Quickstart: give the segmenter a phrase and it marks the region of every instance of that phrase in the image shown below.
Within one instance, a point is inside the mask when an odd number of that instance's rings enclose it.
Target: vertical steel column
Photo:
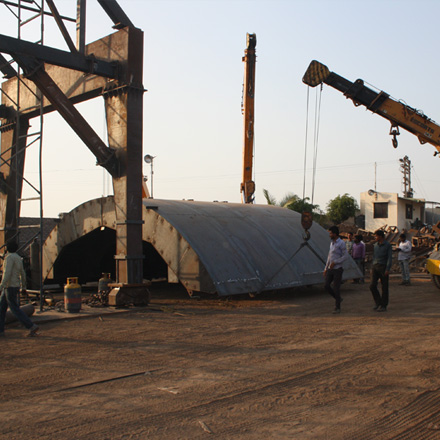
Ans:
[[[85,51],[85,37],[86,15],[86,0],[77,0],[77,9],[76,32],[76,49],[83,55]]]
[[[128,33],[127,52],[124,57],[128,62],[122,66],[123,70],[119,81],[115,81],[104,94],[109,143],[109,147],[115,150],[120,167],[119,177],[113,177],[113,181],[116,216],[116,258],[117,283],[128,284],[141,284],[143,277],[142,233],[142,147],[143,103],[143,31],[131,27],[124,30]]]

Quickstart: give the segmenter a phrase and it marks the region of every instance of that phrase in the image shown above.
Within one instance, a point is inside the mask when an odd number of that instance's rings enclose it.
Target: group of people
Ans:
[[[343,264],[349,255],[353,258],[362,274],[360,278],[353,280],[353,283],[363,283],[365,270],[365,244],[362,240],[362,235],[357,235],[353,237],[353,233],[349,233],[347,241],[342,240],[339,235],[339,229],[336,225],[329,228],[329,234],[331,241],[327,260],[324,271],[325,283],[325,289],[335,300],[335,307],[333,313],[337,314],[341,312],[341,305],[342,299],[340,293],[340,287],[342,283]],[[375,304],[373,309],[378,312],[383,312],[387,311],[389,300],[389,275],[392,263],[392,246],[385,238],[385,234],[383,230],[377,230],[375,233],[375,239],[371,272],[370,290]],[[406,234],[400,234],[397,250],[398,252],[398,260],[402,276],[402,280],[401,285],[410,285],[410,280],[409,261],[411,257],[412,246],[410,241],[406,239]],[[378,288],[379,280],[382,287],[382,295]]]

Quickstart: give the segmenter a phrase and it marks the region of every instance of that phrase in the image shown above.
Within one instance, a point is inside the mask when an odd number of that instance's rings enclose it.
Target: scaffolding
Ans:
[[[12,58],[8,60],[0,53],[0,70],[6,80],[16,78],[16,93],[15,97],[8,96],[5,90],[0,89],[2,103],[5,97],[14,109],[0,105],[3,122],[0,126],[0,135],[10,130],[15,131],[11,147],[0,153],[0,164],[10,168],[9,173],[15,176],[15,190],[9,186],[15,193],[15,211],[16,225],[5,225],[7,239],[13,239],[19,243],[19,253],[29,253],[29,267],[33,284],[32,289],[39,290],[40,310],[43,310],[45,300],[44,296],[41,260],[43,241],[43,193],[42,154],[44,114],[43,95],[38,89],[32,90],[24,80],[24,76],[21,68]],[[16,38],[20,41],[25,41],[24,34],[29,29],[35,44],[43,46],[44,42],[45,18],[50,17],[55,20],[62,33],[67,32],[62,20],[77,21],[59,15],[52,0],[24,0],[12,1],[0,0],[0,5],[7,10],[10,14],[2,14],[3,19],[8,16],[16,20]],[[21,202],[38,201],[39,209],[39,216],[36,220],[39,224],[29,225],[21,224],[20,218]],[[38,162],[38,170],[37,177],[32,181],[24,176],[24,160],[26,153],[31,148],[37,150]],[[22,107],[20,98],[23,88],[34,96],[35,100],[32,107]],[[25,228],[32,228],[38,232],[28,235],[25,240],[20,237],[20,232]],[[29,117],[33,117],[33,130],[30,130]],[[0,250],[4,254],[6,243],[0,245]],[[23,198],[23,189],[31,196]],[[46,3],[49,7],[49,11],[44,10]],[[7,185],[3,177],[1,183]],[[83,37],[80,43],[84,46]],[[82,25],[77,27],[82,30]]]
[[[10,78],[2,84],[3,95],[7,92],[16,102],[5,97],[0,108],[0,117],[3,130],[1,141],[1,153],[14,150],[15,164],[6,154],[1,160],[10,162],[10,169],[0,162],[0,244],[4,244],[10,237],[18,235],[18,222],[23,185],[30,183],[35,191],[42,207],[41,163],[40,167],[40,182],[36,185],[23,179],[25,151],[32,144],[39,144],[41,161],[42,123],[38,132],[28,133],[30,119],[54,111],[62,117],[97,159],[97,164],[107,170],[112,177],[115,198],[117,209],[116,252],[114,256],[116,269],[116,282],[128,290],[137,288],[143,282],[142,223],[142,132],[143,110],[143,31],[136,28],[115,0],[96,0],[114,24],[115,32],[89,44],[85,45],[85,0],[77,0],[76,19],[61,16],[51,0],[20,0],[12,1],[0,0],[0,6],[4,5],[17,18],[19,29],[19,39],[0,34],[0,53],[7,53],[14,61],[0,60],[1,72]],[[75,105],[99,96],[104,97],[108,145],[100,137]],[[69,50],[58,49],[53,46],[52,36],[50,47],[43,44],[46,17],[53,18]],[[39,31],[40,37],[37,43],[31,41],[37,38],[22,38],[21,33],[28,24],[35,23],[39,16],[41,25]],[[71,39],[65,25],[69,21],[76,24],[76,46]],[[44,302],[43,293],[40,289],[41,309]],[[40,252],[41,256],[42,227],[40,227]],[[14,113],[13,120],[8,117],[8,113]],[[15,62],[22,70],[14,69]],[[45,4],[50,11],[43,10]],[[12,177],[13,169],[18,171]],[[1,171],[5,171],[3,180]],[[121,114],[128,116],[121,119]]]

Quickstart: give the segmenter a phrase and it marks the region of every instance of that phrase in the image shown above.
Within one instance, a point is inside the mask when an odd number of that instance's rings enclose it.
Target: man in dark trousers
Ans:
[[[389,300],[389,273],[392,262],[392,247],[390,243],[385,240],[385,235],[383,230],[376,230],[375,235],[376,242],[374,245],[372,265],[370,290],[372,293],[375,304],[374,310],[381,312],[386,312]],[[382,290],[382,297],[380,294],[378,287],[378,281],[381,280]]]
[[[340,313],[341,300],[340,293],[340,287],[342,279],[343,267],[342,268],[343,263],[348,256],[345,242],[339,237],[339,230],[337,226],[333,226],[329,228],[329,235],[331,240],[329,252],[324,272],[325,282],[325,289],[335,300],[335,308],[333,312],[335,314]]]
[[[26,275],[23,266],[22,258],[16,253],[18,246],[14,240],[7,243],[7,253],[3,265],[3,274],[0,286],[1,295],[0,298],[0,336],[4,336],[4,330],[6,313],[8,306],[17,319],[29,330],[29,336],[35,336],[40,328],[31,321],[29,317],[20,309],[19,302],[20,286],[24,293],[26,290]]]

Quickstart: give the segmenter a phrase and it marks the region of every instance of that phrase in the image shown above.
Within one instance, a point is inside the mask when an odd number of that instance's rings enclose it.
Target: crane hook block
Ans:
[[[304,83],[312,87],[315,87],[323,83],[327,79],[331,72],[328,67],[318,61],[313,60],[310,64],[302,79],[303,83]]]
[[[304,240],[306,241],[310,239],[310,235],[309,230],[312,226],[313,222],[312,212],[302,212],[301,217],[301,224],[303,228],[305,231],[305,235]]]
[[[396,125],[391,125],[390,132],[390,134],[393,138],[392,139],[392,144],[394,148],[397,148],[398,145],[397,136],[400,135],[399,127]]]

